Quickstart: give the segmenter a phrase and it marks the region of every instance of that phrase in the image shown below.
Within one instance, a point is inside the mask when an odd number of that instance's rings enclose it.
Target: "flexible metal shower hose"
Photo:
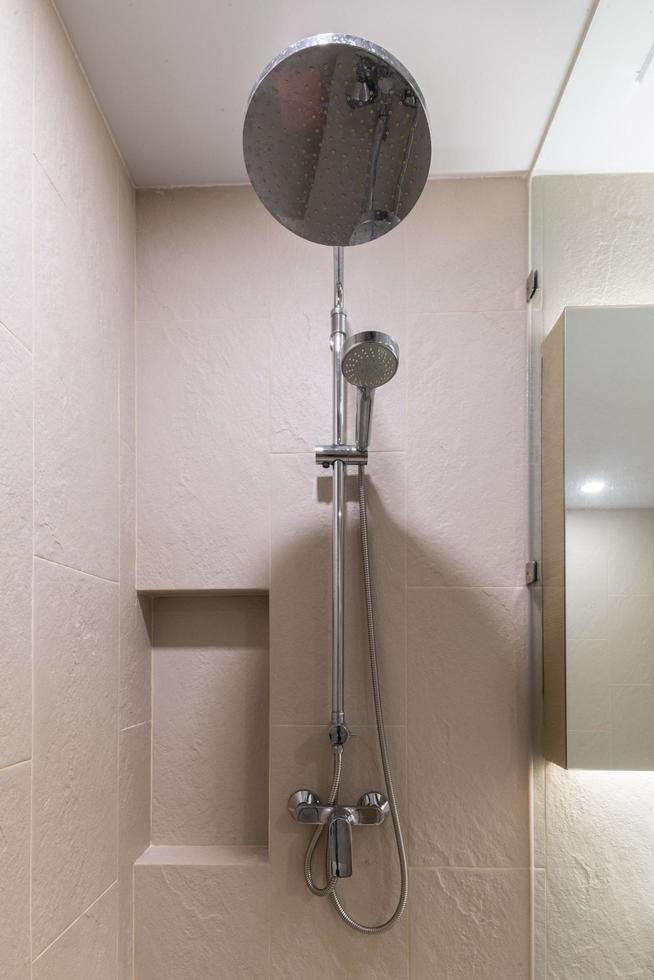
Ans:
[[[362,467],[359,467],[358,486],[360,523],[370,667],[378,738],[387,795],[395,836],[401,876],[400,893],[395,910],[387,920],[379,925],[367,926],[356,921],[345,910],[335,890],[337,878],[329,874],[329,865],[327,865],[327,881],[323,888],[314,883],[312,873],[312,859],[324,826],[319,826],[313,834],[306,854],[304,870],[306,883],[314,895],[329,896],[338,914],[349,927],[361,933],[372,935],[384,932],[393,926],[405,910],[408,896],[408,880],[407,859],[394,788],[386,738],[377,656],[372,587],[369,550],[365,480]],[[333,777],[327,804],[332,805],[337,800],[342,772],[342,746],[334,746]]]

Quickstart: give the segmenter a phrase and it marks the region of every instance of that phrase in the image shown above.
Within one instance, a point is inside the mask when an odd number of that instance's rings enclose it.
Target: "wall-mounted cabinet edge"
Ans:
[[[565,581],[565,311],[542,344],[542,386],[541,409],[542,451],[541,480],[542,504],[542,562],[543,638],[543,750],[546,759],[567,768],[566,708]]]

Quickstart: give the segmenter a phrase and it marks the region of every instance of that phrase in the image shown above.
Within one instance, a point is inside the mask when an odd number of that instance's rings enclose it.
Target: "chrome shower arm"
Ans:
[[[332,708],[331,725],[341,725],[345,722],[344,699],[344,560],[345,538],[345,462],[336,459],[332,465],[333,472],[332,491],[333,500],[332,523]],[[344,247],[333,247],[334,271],[334,307],[331,314],[331,336],[333,383],[333,441],[335,446],[345,445],[345,383],[342,373],[342,351],[347,335],[347,316],[344,304]]]

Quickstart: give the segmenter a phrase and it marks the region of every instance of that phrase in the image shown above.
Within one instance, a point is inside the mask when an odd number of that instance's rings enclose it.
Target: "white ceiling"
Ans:
[[[654,0],[601,0],[598,7],[535,168],[537,174],[654,172]]]
[[[410,0],[394,3],[377,0],[123,0],[56,0],[57,6],[137,186],[239,183],[247,181],[241,153],[241,130],[248,94],[259,72],[280,50],[302,37],[323,32],[345,32],[363,36],[386,47],[405,64],[423,90],[431,115],[433,146],[432,175],[528,171],[531,165],[592,5],[591,0]]]

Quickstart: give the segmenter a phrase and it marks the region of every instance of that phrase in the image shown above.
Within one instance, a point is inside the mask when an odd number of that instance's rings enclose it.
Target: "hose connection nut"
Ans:
[[[343,746],[347,740],[350,734],[349,730],[345,724],[342,723],[338,724],[333,724],[329,730],[329,737],[332,747]]]

